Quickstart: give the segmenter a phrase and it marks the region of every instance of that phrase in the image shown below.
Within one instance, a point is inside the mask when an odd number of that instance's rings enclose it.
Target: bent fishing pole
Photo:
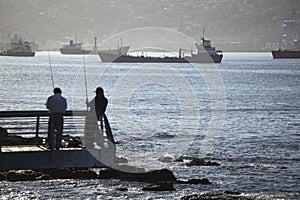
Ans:
[[[48,48],[48,56],[50,68],[51,74],[52,86],[54,89],[54,83],[53,72],[52,68],[50,55],[49,50]]]
[[[88,99],[87,84],[86,69],[85,62],[84,51],[82,51],[83,59],[84,74],[85,84],[85,89],[86,97],[86,101],[87,111],[88,109]]]

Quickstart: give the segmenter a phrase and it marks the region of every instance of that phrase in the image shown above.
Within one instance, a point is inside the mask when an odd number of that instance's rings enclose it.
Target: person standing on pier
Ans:
[[[103,88],[99,87],[97,87],[95,93],[96,91],[96,96],[89,102],[87,102],[87,107],[91,108],[90,109],[90,113],[96,113],[96,117],[97,121],[100,121],[100,125],[102,132],[105,126],[105,129],[106,135],[109,141],[113,144],[117,144],[114,139],[112,134],[110,126],[107,118],[105,114],[106,109],[108,104],[108,101],[104,94],[104,92]],[[104,122],[104,126],[103,124]]]
[[[61,95],[63,91],[59,88],[54,88],[53,93],[54,91],[54,95],[48,97],[46,104],[45,104],[48,110],[49,108],[50,115],[48,125],[48,140],[49,148],[54,150],[54,145],[57,150],[61,147],[62,136],[63,126],[64,121],[63,119],[63,115],[65,112],[67,108],[67,100]],[[55,140],[55,145],[54,143]]]

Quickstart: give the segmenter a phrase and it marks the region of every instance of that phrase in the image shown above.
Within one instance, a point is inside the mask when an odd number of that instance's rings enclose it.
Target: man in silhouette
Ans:
[[[55,145],[55,147],[58,150],[61,146],[62,137],[63,125],[64,121],[63,119],[63,115],[65,112],[67,108],[67,103],[66,99],[62,96],[62,92],[60,88],[54,88],[53,93],[54,91],[54,95],[48,97],[46,104],[45,104],[48,110],[49,108],[50,115],[48,123],[48,140],[49,148],[53,150]]]

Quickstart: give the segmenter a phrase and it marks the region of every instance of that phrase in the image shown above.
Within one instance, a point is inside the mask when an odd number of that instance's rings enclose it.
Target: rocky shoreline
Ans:
[[[174,175],[173,172],[167,169],[162,169],[147,171],[143,169],[130,166],[124,164],[118,165],[121,163],[127,163],[127,158],[120,158],[116,157],[115,159],[116,163],[120,163],[111,168],[109,167],[98,170],[91,168],[60,168],[50,169],[28,170],[18,170],[0,171],[0,181],[7,181],[11,182],[24,181],[37,181],[44,180],[67,179],[117,179],[127,181],[135,181],[147,183],[145,187],[141,188],[142,191],[176,191],[174,184],[182,184],[189,185],[187,184],[200,185],[210,185],[214,184],[206,178],[199,178],[201,179],[194,178],[186,180],[177,179]],[[181,197],[182,200],[213,199],[233,199],[246,200],[257,199],[253,197],[245,196],[238,192],[225,191],[220,193],[215,193],[195,194]],[[172,157],[163,157],[158,160],[162,162],[183,162],[187,167],[194,166],[220,166],[221,164],[199,158],[186,156],[182,156],[176,159]],[[42,144],[43,142],[42,138],[23,139],[22,137],[8,137],[7,132],[2,132],[1,136],[2,138],[2,143],[12,144],[10,143],[19,144],[35,144],[37,143]],[[69,147],[80,147],[81,143],[80,139],[71,137],[67,135],[63,139],[68,142]],[[127,187],[116,188],[120,191],[128,191]]]
[[[98,174],[95,169],[65,168],[63,169],[55,169],[33,170],[18,170],[4,171],[0,172],[0,181],[8,181],[12,182],[23,181],[37,181],[42,180],[65,179],[117,179],[121,180],[142,182],[149,183],[144,187],[140,189],[143,191],[176,191],[174,184],[191,184],[208,185],[212,184],[207,178],[198,179],[180,180],[175,177],[172,171],[165,169],[153,170],[146,172],[141,169],[137,168],[136,171],[137,173],[126,172],[111,168],[105,168],[100,170]],[[182,200],[215,199],[244,200],[251,200],[257,198],[253,197],[245,196],[238,192],[225,191],[220,193],[215,193],[195,194],[181,197]],[[127,187],[116,188],[120,191],[128,191]]]

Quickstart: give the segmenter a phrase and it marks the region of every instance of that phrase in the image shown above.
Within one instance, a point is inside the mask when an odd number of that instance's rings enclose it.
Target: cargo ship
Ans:
[[[297,8],[297,2],[298,1],[295,0],[291,1],[291,15],[289,19],[283,21],[282,24],[283,31],[281,43],[282,48],[278,50],[271,51],[274,59],[299,59],[300,57],[300,43],[298,39],[298,33],[297,35],[298,25],[299,23],[295,20],[296,19],[296,12],[295,8]]]
[[[300,50],[296,51],[298,50],[278,50],[276,51],[272,51],[272,55],[274,59],[300,59]]]
[[[33,51],[32,50],[29,44],[29,42],[25,41],[24,42],[20,36],[20,38],[18,42],[11,42],[10,47],[11,45],[11,48],[7,50],[3,50],[0,52],[0,56],[12,56],[27,57],[31,57],[35,56],[35,52]]]
[[[204,39],[204,33],[202,39],[201,37],[202,43],[200,44],[196,43],[195,45],[196,49],[196,53],[190,52],[190,55],[186,56],[181,55],[183,50],[187,51],[184,49],[179,49],[179,56],[169,57],[163,56],[165,57],[160,57],[136,56],[130,55],[125,52],[126,51],[121,51],[117,53],[112,54],[112,53],[103,52],[99,52],[99,55],[103,63],[104,62],[129,62],[129,63],[133,62],[137,62],[146,63],[144,62],[157,63],[221,63],[223,56],[222,51],[218,50],[211,46],[210,40],[208,40]]]
[[[99,53],[104,54],[108,54],[109,56],[108,60],[109,59],[113,59],[115,55],[119,55],[126,54],[128,51],[130,47],[131,46],[122,46],[122,40],[121,42],[121,46],[118,45],[118,48],[112,49],[108,49],[98,50],[97,41],[97,37],[94,38],[95,43],[93,49],[87,50],[89,49],[84,49],[82,48],[82,44],[77,42],[74,43],[71,39],[69,45],[64,45],[63,48],[60,48],[60,52],[63,54],[97,54]],[[114,56],[113,57],[113,58],[110,57]]]
[[[83,48],[82,49],[82,44],[77,42],[73,43],[75,42],[72,40],[71,41],[70,39],[69,44],[65,45],[61,48],[60,49],[61,54],[87,54],[91,53],[92,50],[87,50]]]

